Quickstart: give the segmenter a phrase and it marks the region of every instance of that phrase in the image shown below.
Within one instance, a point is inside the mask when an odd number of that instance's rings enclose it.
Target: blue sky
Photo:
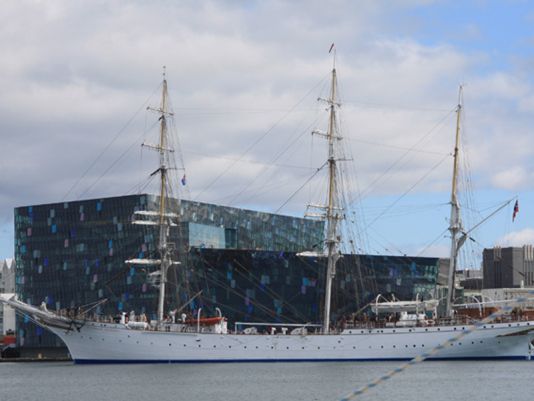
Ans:
[[[490,207],[518,196],[521,207],[517,221],[511,223],[511,204],[474,233],[464,267],[477,267],[482,247],[534,243],[533,207],[534,157],[534,83],[531,77],[534,64],[534,5],[528,1],[337,1],[327,4],[319,1],[221,2],[138,2],[26,1],[6,3],[0,14],[0,73],[0,137],[0,259],[14,256],[13,207],[24,205],[127,194],[153,170],[153,156],[141,153],[138,145],[144,139],[151,140],[151,115],[136,111],[156,103],[162,64],[166,66],[188,182],[183,197],[273,212],[292,195],[324,158],[320,141],[306,134],[313,129],[325,129],[326,114],[315,98],[326,94],[331,60],[327,48],[335,41],[341,101],[341,127],[347,154],[353,158],[347,185],[355,199],[359,189],[366,192],[352,215],[359,248],[371,253],[447,256],[448,236],[438,236],[447,226],[451,163],[452,146],[458,85],[464,83],[465,115],[462,123],[472,196],[466,205],[465,225],[490,212]],[[306,203],[320,201],[321,176],[284,206],[282,213],[303,216]],[[82,174],[100,154],[99,163],[82,178]]]

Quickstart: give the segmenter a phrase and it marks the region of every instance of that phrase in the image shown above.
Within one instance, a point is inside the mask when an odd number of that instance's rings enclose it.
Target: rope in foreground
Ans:
[[[519,297],[509,301],[509,304],[501,306],[493,313],[484,319],[467,327],[466,329],[460,332],[456,336],[452,337],[443,343],[433,348],[429,351],[421,354],[412,359],[382,376],[355,390],[341,398],[339,401],[347,401],[352,400],[368,391],[369,390],[376,387],[412,366],[421,362],[436,354],[448,345],[456,341],[460,340],[464,337],[497,318],[502,316],[512,311],[513,307],[510,305],[521,303],[532,300],[532,298],[523,297]],[[534,294],[534,291],[529,291],[528,294]]]

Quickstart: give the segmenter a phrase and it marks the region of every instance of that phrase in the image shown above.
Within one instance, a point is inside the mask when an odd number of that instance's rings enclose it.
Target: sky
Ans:
[[[179,191],[184,198],[303,217],[308,203],[320,201],[324,180],[323,171],[316,172],[326,157],[324,141],[310,132],[326,129],[328,115],[318,97],[327,97],[334,54],[327,53],[334,42],[340,101],[339,120],[346,191],[350,206],[345,209],[357,252],[447,257],[450,239],[447,234],[458,86],[463,85],[461,168],[462,216],[467,230],[506,201],[512,201],[472,233],[461,267],[478,268],[483,247],[534,244],[534,79],[534,5],[528,1],[433,1],[429,0],[309,1],[6,1],[0,11],[0,259],[14,256],[14,208],[27,205],[112,196],[155,190],[145,179],[156,168],[156,157],[140,147],[141,142],[156,142],[156,116],[145,109],[159,104],[163,66],[166,72],[178,138],[176,155],[184,166],[188,184]],[[512,223],[514,199],[518,199],[520,212]]]

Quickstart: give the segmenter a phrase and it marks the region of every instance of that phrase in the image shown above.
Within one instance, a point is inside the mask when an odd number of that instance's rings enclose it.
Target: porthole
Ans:
[[[416,346],[414,343],[413,347],[415,348]]]
[[[257,346],[254,348],[258,349],[260,347]]]
[[[244,346],[244,349],[247,349],[247,346]]]
[[[289,347],[286,347],[287,350],[289,350]]]
[[[458,330],[456,329],[458,328],[454,327],[454,331]]]
[[[396,348],[396,345],[393,345],[393,348]]]
[[[172,346],[171,342],[170,344],[169,342],[169,347]]]
[[[302,347],[303,351],[305,348],[306,347]]]
[[[353,345],[353,349],[356,349],[355,345],[354,347]]]
[[[213,345],[213,348],[216,348],[216,345]]]
[[[382,350],[384,347],[382,344],[381,346]]]

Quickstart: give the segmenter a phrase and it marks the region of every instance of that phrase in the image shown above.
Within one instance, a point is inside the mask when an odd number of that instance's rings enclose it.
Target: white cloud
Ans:
[[[499,239],[497,242],[497,245],[504,246],[513,246],[534,245],[534,229],[530,228],[526,228],[519,231],[512,232]]]
[[[447,258],[449,258],[450,254],[450,246],[444,245],[432,245],[427,247],[418,249],[415,254],[419,256]]]
[[[515,190],[519,189],[523,187],[528,183],[530,176],[523,167],[519,166],[515,166],[499,173],[492,177],[492,182],[495,187],[504,189],[509,190]]]
[[[360,189],[371,195],[400,195],[424,176],[453,148],[454,112],[458,82],[466,81],[466,132],[472,153],[471,163],[481,188],[532,188],[534,182],[527,171],[534,171],[534,148],[530,144],[532,88],[524,76],[492,66],[489,54],[457,48],[444,41],[436,45],[417,38],[418,19],[409,11],[430,1],[337,1],[327,8],[322,1],[219,2],[211,1],[160,2],[52,1],[6,2],[0,14],[0,137],[2,144],[0,151],[0,219],[18,205],[59,201],[141,105],[153,93],[150,104],[156,106],[162,65],[166,65],[177,127],[185,155],[189,186],[193,194],[199,193],[230,164],[226,158],[237,159],[257,141],[240,162],[208,190],[199,201],[234,200],[235,205],[253,205],[269,211],[277,208],[305,181],[310,167],[319,167],[325,156],[322,142],[315,138],[312,153],[308,131],[326,128],[326,114],[316,98],[327,94],[331,57],[326,53],[332,40],[336,43],[340,95],[345,103],[340,111],[348,157],[355,160]],[[153,170],[150,157],[143,155],[143,172],[140,168],[138,143],[154,117],[140,112],[74,191],[74,197],[91,186],[90,196],[122,194]],[[447,158],[411,192],[441,192],[450,185],[451,162]],[[312,181],[312,189],[294,197],[287,210],[303,210],[309,193],[318,193],[322,177]],[[130,146],[131,150],[93,187],[95,180]],[[468,24],[466,29],[476,37],[478,27]],[[352,189],[356,187],[355,175],[348,175]],[[277,165],[265,171],[264,165]]]

